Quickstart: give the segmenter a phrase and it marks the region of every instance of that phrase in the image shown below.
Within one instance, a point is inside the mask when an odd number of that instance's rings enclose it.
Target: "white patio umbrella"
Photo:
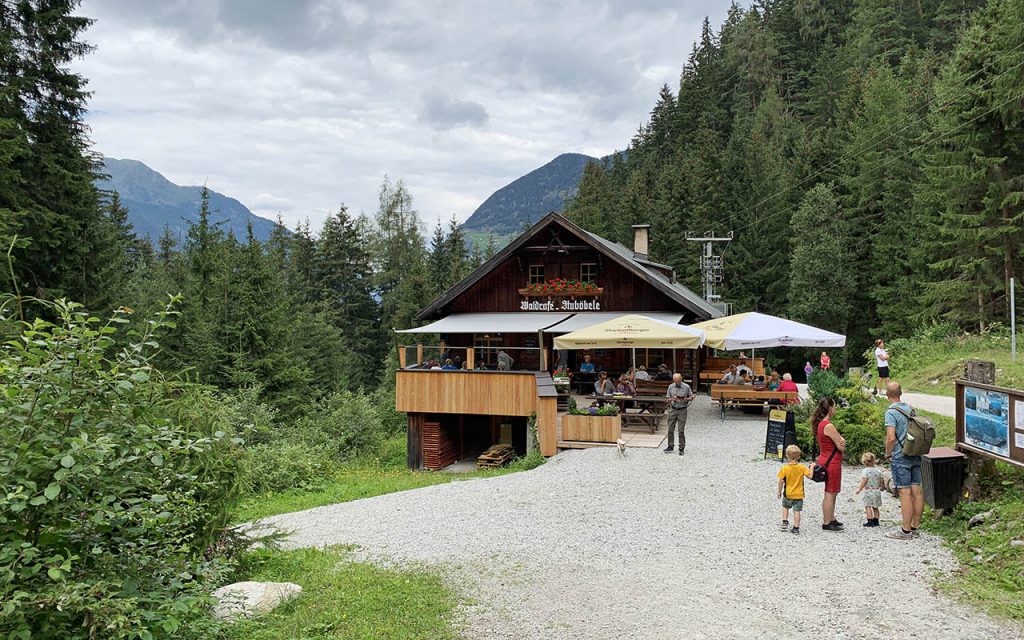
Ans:
[[[690,325],[691,328],[702,330],[705,335],[705,345],[717,349],[734,350],[779,347],[845,347],[846,336],[787,319],[755,312],[747,312]]]

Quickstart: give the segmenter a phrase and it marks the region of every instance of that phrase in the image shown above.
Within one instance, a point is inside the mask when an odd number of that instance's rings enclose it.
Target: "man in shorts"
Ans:
[[[909,540],[919,537],[918,531],[924,507],[924,498],[921,483],[921,456],[904,456],[902,450],[902,445],[906,438],[908,425],[908,417],[913,411],[911,407],[901,401],[902,389],[898,383],[891,382],[886,385],[886,395],[891,403],[885,414],[886,442],[886,457],[891,459],[890,467],[893,481],[900,498],[902,519],[901,528],[888,533],[887,537],[898,540]]]

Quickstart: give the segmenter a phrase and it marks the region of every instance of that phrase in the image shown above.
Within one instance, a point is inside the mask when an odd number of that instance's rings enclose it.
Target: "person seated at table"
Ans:
[[[475,370],[486,370],[485,362],[481,359],[476,361],[475,366]]]
[[[717,382],[720,384],[739,384],[740,376],[737,370],[737,365],[730,365],[729,370],[725,372],[725,375]]]
[[[669,381],[673,379],[671,373],[668,368],[666,364],[663,363],[659,365],[657,374],[655,375],[654,380],[661,381]]]
[[[642,380],[647,381],[651,379],[649,374],[646,369],[645,365],[640,365],[634,376],[635,380]]]
[[[431,371],[432,370],[442,370],[442,366],[440,365],[439,361],[435,360],[430,360],[429,362]]]
[[[589,354],[584,355],[584,362],[580,365],[579,370],[580,373],[595,373],[595,367],[593,363]]]
[[[738,373],[737,378],[735,384],[742,385],[753,385],[754,381],[752,377],[748,374]]]
[[[635,388],[628,375],[624,373],[621,375],[615,388],[616,393],[628,395],[635,395]]]
[[[497,356],[497,366],[498,370],[505,371],[511,370],[514,361],[512,357],[503,350],[499,349]]]
[[[595,383],[595,393],[598,395],[609,395],[613,394],[615,390],[615,386],[612,381],[608,377],[607,372],[602,371]]]
[[[464,368],[462,359],[460,355],[455,355],[452,361],[456,369],[460,370]]]
[[[781,384],[781,380],[779,376],[778,372],[773,370],[769,378],[767,383],[767,387],[769,391],[777,391]]]
[[[459,367],[456,366],[450,357],[449,359],[445,360],[444,364],[440,368],[443,370],[458,370]]]
[[[739,363],[736,368],[737,372],[741,375],[752,376],[753,372],[746,364],[745,360],[741,359]]]
[[[792,377],[790,373],[785,373],[779,386],[778,391],[783,392],[787,392],[798,393],[798,388],[795,382],[793,382]],[[799,403],[798,396],[784,401],[788,404],[792,404]]]

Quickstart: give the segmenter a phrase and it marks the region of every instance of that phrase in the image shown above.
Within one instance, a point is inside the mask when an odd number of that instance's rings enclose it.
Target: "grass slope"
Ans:
[[[358,460],[341,467],[330,477],[311,487],[292,489],[284,492],[253,496],[244,499],[234,514],[234,522],[245,522],[278,514],[304,510],[316,507],[456,481],[496,476],[532,469],[544,462],[544,458],[537,453],[520,459],[501,469],[487,469],[466,473],[453,473],[422,471],[411,471],[405,468],[405,438],[391,439],[382,446],[384,454],[371,460]]]
[[[1001,386],[1024,389],[1024,353],[1019,353],[1016,363],[1011,360],[1010,338],[1007,333],[997,332],[982,334],[958,334],[926,331],[912,338],[895,339],[888,345],[893,363],[893,377],[900,382],[905,390],[947,396],[954,395],[953,380],[962,376],[965,362],[971,358],[994,362],[996,366],[996,382]]]
[[[260,551],[250,555],[244,573],[249,579],[261,581],[293,582],[304,587],[301,594],[268,614],[229,626],[221,633],[222,640],[280,640],[373,639],[446,640],[457,637],[453,627],[459,599],[440,577],[424,570],[414,569],[393,570],[351,560],[346,549],[333,547],[325,549],[302,549],[285,552]]]

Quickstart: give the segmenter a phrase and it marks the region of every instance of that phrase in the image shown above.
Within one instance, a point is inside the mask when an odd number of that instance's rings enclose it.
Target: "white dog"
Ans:
[[[620,438],[616,443],[620,456],[624,457],[625,449],[626,449],[626,445],[625,441]]]

